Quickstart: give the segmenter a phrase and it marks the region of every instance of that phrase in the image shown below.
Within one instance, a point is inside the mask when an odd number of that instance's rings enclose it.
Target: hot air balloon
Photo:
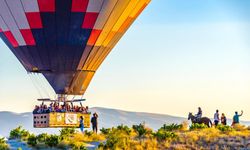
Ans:
[[[0,0],[0,36],[2,39],[24,67],[28,73],[38,73],[43,75],[58,95],[65,101],[65,95],[83,95],[95,73],[106,57],[146,6],[149,4],[150,0]],[[47,126],[39,126],[42,127],[52,127],[46,120]],[[56,119],[56,115],[50,118]],[[36,118],[42,118],[37,115]],[[42,116],[44,117],[49,118],[49,116]]]

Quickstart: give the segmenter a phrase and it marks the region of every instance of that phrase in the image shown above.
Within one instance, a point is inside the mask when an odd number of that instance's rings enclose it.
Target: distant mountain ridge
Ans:
[[[103,127],[108,128],[122,124],[130,126],[144,122],[146,123],[146,125],[155,130],[161,127],[163,124],[180,123],[186,120],[187,120],[187,118],[181,117],[177,117],[169,115],[141,112],[134,112],[115,109],[98,107],[94,107],[89,110],[92,112],[97,112],[99,116],[98,121],[99,125],[99,129]],[[32,113],[29,112],[25,113],[17,113],[5,111],[1,111],[3,112],[0,112],[0,135],[7,136],[8,136],[11,129],[15,128],[20,125],[22,126],[33,133],[37,134],[45,132],[50,133],[59,133],[57,132],[61,129],[39,129],[33,128]],[[247,125],[250,125],[250,122],[241,122]]]

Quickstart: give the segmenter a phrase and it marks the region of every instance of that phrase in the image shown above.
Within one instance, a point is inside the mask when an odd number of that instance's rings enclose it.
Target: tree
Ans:
[[[37,145],[37,137],[33,134],[31,135],[30,135],[28,139],[27,144],[33,146],[33,147]]]
[[[7,145],[5,140],[3,139],[5,138],[0,138],[0,150],[9,150],[9,149],[8,145]]]
[[[51,147],[54,147],[58,145],[59,141],[59,136],[55,135],[51,135],[47,137],[45,143],[47,145]]]
[[[76,132],[75,128],[62,128],[64,129],[60,130],[60,136],[63,137],[73,135],[75,132],[76,134]]]
[[[133,125],[132,127],[136,133],[137,133],[139,138],[141,138],[146,135],[149,131],[146,129],[144,124],[140,123],[139,125]]]
[[[45,143],[46,139],[48,136],[48,134],[47,133],[44,133],[37,135],[37,139],[39,143],[40,142]]]
[[[26,141],[30,135],[30,133],[26,130],[22,129],[22,126],[18,126],[18,127],[10,131],[10,137],[9,135],[10,139],[20,139]]]

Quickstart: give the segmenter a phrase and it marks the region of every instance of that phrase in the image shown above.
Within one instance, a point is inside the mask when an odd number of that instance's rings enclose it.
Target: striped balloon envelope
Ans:
[[[80,95],[84,94],[88,86],[96,71],[103,61],[130,26],[147,5],[149,4],[150,0],[0,0],[0,35],[2,39],[18,59],[28,72],[42,73],[49,83],[53,88],[57,94],[76,95]]]

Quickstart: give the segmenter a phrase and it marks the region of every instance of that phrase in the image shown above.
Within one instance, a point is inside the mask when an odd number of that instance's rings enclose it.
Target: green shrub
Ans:
[[[102,148],[103,149],[105,145],[104,143],[100,143],[98,146],[98,148]]]
[[[179,130],[183,128],[183,125],[181,124],[172,124],[168,125],[164,124],[160,129],[166,131],[172,131]]]
[[[37,137],[36,136],[32,134],[32,136],[31,134],[28,138],[27,144],[33,146],[33,147],[37,145]]]
[[[45,144],[51,147],[54,147],[58,145],[59,141],[59,136],[55,135],[51,135],[47,137],[45,141]]]
[[[5,138],[0,138],[0,150],[9,150],[9,149],[8,145],[7,145],[5,140],[3,139]]]
[[[18,127],[10,131],[10,137],[9,135],[10,139],[20,139],[26,141],[28,138],[30,134],[27,130],[22,129],[22,126],[18,126]]]
[[[62,128],[64,129],[60,130],[60,135],[61,137],[70,136],[74,134],[75,132],[76,134],[76,132],[75,128]]]
[[[191,130],[202,129],[208,128],[208,126],[202,123],[203,124],[194,123],[196,124],[192,124],[189,129]]]
[[[110,133],[111,129],[109,128],[101,128],[100,130],[102,134],[106,135]]]
[[[102,149],[128,149],[129,144],[131,141],[131,136],[130,134],[132,130],[127,126],[121,125],[119,125],[119,126],[111,128],[110,132],[106,135],[106,139],[107,138],[105,145],[104,143]]]
[[[141,123],[142,124],[137,125],[133,125],[132,127],[136,133],[137,133],[139,138],[140,138],[146,135],[147,134],[151,133],[151,130],[147,130],[149,129],[145,128],[145,125]]]
[[[122,147],[126,145],[127,144],[120,144],[124,142],[121,141],[124,139],[117,136],[112,134],[112,135],[109,136],[107,140],[105,146],[104,144],[104,149],[116,149],[118,147],[122,148],[121,147],[122,145]]]
[[[19,139],[21,136],[21,128],[23,127],[19,126],[18,127],[10,131],[10,135],[9,138],[12,139]]]
[[[176,133],[168,131],[167,131],[160,129],[155,133],[153,134],[155,138],[156,137],[158,141],[164,141],[169,139],[171,139],[169,140],[174,139],[178,137],[176,134]]]
[[[229,132],[235,130],[233,128],[227,125],[224,125],[220,124],[216,126],[216,128],[223,132]]]
[[[6,142],[4,138],[0,138],[0,144],[6,144]]]
[[[90,136],[94,134],[92,133],[94,132],[85,130],[84,133],[84,135]]]
[[[38,142],[45,143],[46,139],[48,136],[48,134],[47,133],[44,133],[37,135],[37,137],[36,137]]]
[[[85,144],[80,144],[82,145],[74,145],[72,146],[72,150],[87,150],[87,148],[83,145]]]
[[[7,144],[0,144],[0,150],[9,150],[9,148]]]
[[[117,128],[118,130],[126,132],[128,134],[132,133],[131,132],[131,129],[127,126],[122,124],[122,125],[117,126]]]
[[[26,141],[27,141],[30,135],[29,131],[23,129],[21,132],[21,140]]]

